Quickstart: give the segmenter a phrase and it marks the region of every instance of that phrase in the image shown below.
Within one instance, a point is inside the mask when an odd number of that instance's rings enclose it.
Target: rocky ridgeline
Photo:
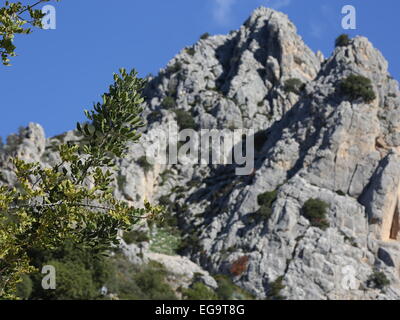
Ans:
[[[148,124],[140,144],[132,146],[130,156],[121,160],[114,194],[135,204],[145,198],[168,206],[177,220],[182,239],[180,256],[168,256],[151,252],[151,244],[123,244],[124,251],[133,263],[155,258],[172,271],[179,265],[186,265],[180,274],[203,274],[203,281],[214,289],[216,284],[210,274],[229,274],[235,283],[260,298],[273,298],[278,294],[290,299],[400,299],[400,239],[399,235],[400,163],[400,99],[398,83],[389,76],[387,62],[366,38],[358,37],[337,48],[329,59],[314,53],[305,45],[286,15],[266,8],[258,8],[240,29],[225,36],[204,36],[193,47],[185,48],[156,77],[151,79],[145,93],[148,102],[145,114]],[[253,128],[256,132],[256,168],[250,176],[235,176],[234,166],[171,166],[143,163],[146,148],[157,140],[157,129],[165,129],[177,116],[177,110],[184,110],[199,128]],[[44,163],[53,163],[57,158],[53,146],[61,141],[77,139],[74,132],[46,140],[42,128],[34,123],[16,135],[10,136],[1,156],[3,179],[12,184],[12,174],[7,164],[7,155],[12,154]],[[371,79],[376,98],[369,102],[349,101],[339,89],[344,79],[355,74]],[[311,199],[318,199],[316,206],[323,207],[326,215],[313,218],[307,211]],[[303,85],[300,90],[287,90],[287,84],[293,79],[299,79]]]

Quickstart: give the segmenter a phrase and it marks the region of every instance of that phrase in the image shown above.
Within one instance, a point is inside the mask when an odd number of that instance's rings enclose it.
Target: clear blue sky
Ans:
[[[75,123],[84,119],[83,110],[91,108],[112,81],[112,74],[121,67],[137,69],[142,77],[149,73],[154,74],[184,47],[193,44],[204,31],[213,34],[225,33],[238,28],[257,6],[263,5],[275,7],[289,15],[307,44],[314,50],[321,50],[328,56],[333,50],[333,42],[337,35],[344,32],[341,28],[341,7],[346,4],[353,4],[357,9],[358,29],[347,33],[367,36],[383,53],[390,64],[390,70],[396,79],[400,79],[400,43],[399,39],[400,21],[400,1],[395,0],[205,0],[70,0],[63,0],[54,4],[57,10],[57,30],[37,30],[31,35],[18,37],[16,43],[19,56],[13,59],[11,68],[0,66],[0,93],[1,99],[0,136],[4,137],[30,122],[37,122],[44,126],[47,136],[58,134],[75,127]]]

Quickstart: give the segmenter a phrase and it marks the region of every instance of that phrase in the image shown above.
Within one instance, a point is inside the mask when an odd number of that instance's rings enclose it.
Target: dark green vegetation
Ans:
[[[21,299],[42,300],[106,300],[110,299],[131,300],[174,300],[178,298],[177,292],[182,293],[182,299],[193,300],[232,300],[241,299],[246,300],[255,299],[252,295],[234,284],[230,278],[224,275],[214,276],[219,286],[215,291],[208,287],[199,279],[199,275],[195,275],[191,285],[188,289],[180,288],[175,292],[170,285],[170,273],[160,264],[151,260],[147,265],[132,265],[118,250],[114,251],[114,255],[107,256],[95,254],[91,249],[75,246],[71,243],[67,243],[61,248],[55,251],[39,251],[31,252],[31,257],[38,268],[44,265],[53,265],[56,269],[56,290],[43,290],[41,286],[42,275],[39,271],[23,277],[23,281],[18,284],[16,295]],[[106,288],[106,292],[102,294],[102,288]]]
[[[182,289],[182,295],[183,299],[188,300],[253,300],[255,296],[253,296],[244,290],[234,284],[230,278],[224,275],[218,275],[214,277],[217,281],[218,287],[215,291],[205,285],[195,274],[192,285],[187,289]]]
[[[144,231],[138,230],[134,230],[132,231],[125,231],[123,234],[123,239],[128,245],[130,244],[144,242],[148,242],[150,239],[150,237],[148,233]]]
[[[209,38],[210,36],[210,34],[206,32],[207,33],[202,34],[200,37],[200,39],[205,40]]]
[[[218,286],[217,290],[215,292],[219,299],[224,300],[251,300],[255,298],[252,295],[241,288],[235,285],[230,278],[224,275],[218,275],[214,277],[216,279]]]
[[[166,109],[174,109],[176,106],[176,102],[174,98],[170,96],[168,96],[164,98],[161,104],[162,104],[162,106]]]
[[[187,53],[191,56],[194,56],[195,52],[195,49],[193,47],[189,47],[185,49],[186,53]]]
[[[174,111],[176,115],[177,122],[180,129],[181,130],[187,129],[191,129],[196,130],[198,127],[191,113],[181,109],[175,109]]]
[[[175,73],[180,71],[182,69],[182,65],[181,63],[177,61],[178,62],[176,62],[172,65],[167,68],[167,72],[171,73]]]
[[[187,289],[183,289],[182,292],[183,298],[186,300],[218,300],[218,297],[214,291],[201,282],[195,282]]]
[[[266,299],[269,300],[284,300],[286,299],[281,293],[281,289],[282,291],[285,287],[283,283],[283,277],[281,276],[282,277],[278,277],[274,282],[270,283],[269,288]]]
[[[342,94],[348,97],[350,101],[361,100],[367,103],[374,101],[376,99],[376,95],[373,88],[371,80],[363,76],[353,74],[349,76],[340,83],[340,90]]]
[[[329,205],[325,202],[319,199],[308,199],[310,200],[306,201],[302,209],[302,212],[303,216],[309,220],[311,225],[315,227],[317,227],[323,230],[327,229],[329,227],[329,223],[326,218],[327,209],[329,208]]]
[[[24,277],[23,281],[17,286],[17,296],[23,299],[70,300],[90,300],[107,299],[111,297],[101,295],[101,288],[105,286],[108,292],[119,299],[145,300],[150,299],[164,299],[169,300],[178,298],[167,282],[167,271],[159,263],[151,262],[147,265],[139,266],[133,265],[117,252],[113,258],[95,254],[90,250],[66,244],[63,248],[52,252],[32,252],[32,256],[37,266],[50,265],[56,267],[56,290],[43,290],[41,286],[42,274],[38,272]]]
[[[296,78],[292,78],[285,81],[284,89],[288,94],[290,92],[300,95],[303,90],[304,90],[305,86],[305,85],[300,79]]]
[[[25,275],[22,283],[18,284],[17,294],[20,298],[27,299],[37,299],[60,300],[65,299],[69,300],[82,299],[97,299],[101,298],[100,293],[101,288],[111,277],[114,271],[108,259],[101,255],[94,253],[91,249],[75,246],[72,242],[68,242],[59,249],[52,251],[31,251],[30,256],[38,271],[31,274],[29,276]],[[41,286],[41,282],[44,275],[39,272],[44,265],[53,265],[56,269],[56,290],[44,290]]]
[[[121,256],[117,256],[114,260],[115,275],[109,281],[107,285],[109,292],[115,293],[119,299],[126,300],[176,300],[177,296],[168,283],[167,279],[168,273],[161,264],[151,261],[148,265],[140,266],[132,266],[126,259]]]
[[[343,35],[338,36],[335,41],[335,46],[338,47],[348,46],[350,44],[351,40],[349,36],[350,35],[345,34],[341,34]]]
[[[274,202],[276,201],[278,193],[278,190],[274,190],[274,191],[262,193],[263,194],[258,195],[257,200],[257,201],[260,206],[259,210],[257,211],[257,215],[263,219],[268,220],[271,216],[273,212],[272,207]]]
[[[374,288],[378,289],[383,290],[388,286],[390,285],[390,281],[384,273],[380,271],[376,270],[374,270],[374,271],[370,276],[367,282],[368,286]]]

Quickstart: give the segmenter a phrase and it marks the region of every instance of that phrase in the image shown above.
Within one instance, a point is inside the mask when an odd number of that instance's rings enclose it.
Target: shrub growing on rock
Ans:
[[[168,96],[164,98],[161,104],[162,104],[162,106],[166,109],[174,109],[176,106],[176,102],[174,98],[170,96]]]
[[[148,242],[150,239],[148,233],[140,230],[135,230],[131,231],[125,231],[122,238],[128,245],[130,244],[144,242]]]
[[[176,115],[178,125],[181,131],[182,130],[187,129],[191,129],[195,130],[197,129],[197,125],[192,115],[188,112],[184,110],[180,109],[179,109],[174,110],[174,111]]]
[[[285,300],[286,298],[281,293],[281,289],[282,291],[285,287],[285,285],[283,283],[283,276],[279,276],[274,282],[270,283],[266,298],[266,300]]]
[[[260,206],[259,210],[257,212],[258,216],[263,218],[267,220],[270,218],[273,212],[272,209],[273,203],[276,201],[278,192],[277,190],[273,190],[275,191],[267,192],[258,195],[257,199],[258,203]]]
[[[184,301],[185,300],[217,300],[218,298],[214,291],[201,282],[195,282],[190,288],[186,289],[184,289],[182,293]]]
[[[181,62],[177,61],[172,65],[171,65],[167,68],[167,72],[170,73],[175,73],[179,72],[182,68],[182,66]]]
[[[335,42],[335,46],[338,47],[347,46],[349,45],[351,40],[348,34],[342,34],[336,38]]]
[[[349,76],[341,82],[340,87],[342,93],[346,96],[352,101],[360,99],[367,103],[374,101],[377,98],[372,85],[371,80],[363,76],[353,74]]]
[[[186,53],[190,55],[190,56],[194,56],[195,54],[195,49],[193,47],[189,47],[187,48],[186,49]]]
[[[380,271],[376,270],[374,270],[374,271],[370,276],[368,280],[368,286],[382,290],[389,285],[390,285],[390,281],[384,273]]]
[[[294,93],[298,95],[304,90],[305,86],[305,85],[300,79],[296,78],[292,78],[285,81],[284,89],[288,94],[290,92]]]
[[[206,32],[207,33],[202,34],[200,37],[200,39],[204,40],[209,38],[210,36],[210,34]]]
[[[302,209],[303,216],[309,220],[311,225],[315,227],[317,227],[323,230],[327,229],[329,227],[329,223],[326,218],[326,213],[329,206],[327,203],[319,199],[309,199],[304,205]]]
[[[109,290],[109,292],[114,294],[121,300],[176,300],[177,298],[174,291],[168,283],[167,278],[168,272],[163,265],[154,261],[150,261],[147,265],[140,265],[142,266],[133,265],[127,261],[127,258],[120,254],[117,254],[113,259],[114,267],[116,270],[113,274],[114,278],[107,282],[106,286]]]

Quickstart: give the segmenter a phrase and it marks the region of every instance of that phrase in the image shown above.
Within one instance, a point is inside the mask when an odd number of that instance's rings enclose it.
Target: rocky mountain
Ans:
[[[388,64],[382,55],[366,38],[358,37],[338,45],[330,57],[325,59],[321,53],[315,53],[307,47],[286,15],[263,7],[256,10],[240,29],[225,36],[210,36],[206,34],[194,45],[181,51],[156,77],[151,78],[145,92],[147,125],[140,143],[132,146],[129,156],[121,160],[115,190],[117,196],[135,204],[147,199],[167,206],[179,232],[179,255],[155,249],[158,230],[141,225],[142,230],[154,236],[150,241],[128,244],[122,241],[121,247],[132,263],[141,263],[149,258],[161,262],[172,272],[186,275],[186,287],[195,273],[202,274],[203,282],[214,289],[217,285],[212,275],[228,274],[236,284],[259,298],[274,298],[274,288],[280,287],[279,295],[291,299],[400,299],[400,217],[400,95],[397,81],[388,74]],[[144,157],[150,146],[158,142],[159,130],[165,130],[176,118],[180,126],[207,129],[252,128],[255,132],[255,170],[248,176],[235,175],[235,165],[169,165],[145,163]],[[7,165],[7,157],[16,154],[23,158],[49,164],[58,159],[52,147],[61,141],[76,139],[74,131],[47,140],[40,125],[32,124],[9,138],[7,144],[3,146],[0,161],[4,182],[12,183],[12,173]],[[342,83],[352,75],[371,80],[374,97],[370,99],[348,97]]]

